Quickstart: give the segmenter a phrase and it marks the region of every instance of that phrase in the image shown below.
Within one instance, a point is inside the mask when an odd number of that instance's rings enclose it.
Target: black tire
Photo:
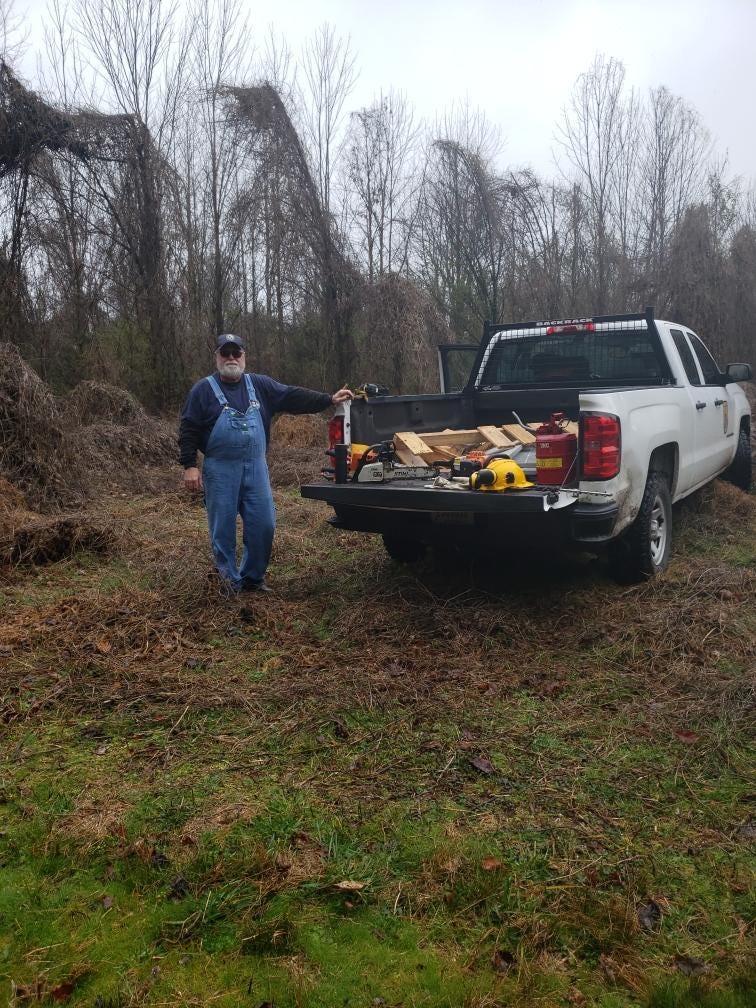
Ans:
[[[387,553],[395,562],[406,564],[417,562],[426,554],[426,544],[419,540],[398,534],[383,534],[382,539]]]
[[[652,579],[662,573],[668,566],[672,539],[672,509],[670,492],[667,475],[652,470],[649,474],[638,514],[629,529],[619,538],[610,544],[609,551],[610,570],[615,579],[624,584],[635,583]]]
[[[726,471],[722,474],[722,478],[748,493],[752,488],[752,458],[751,441],[748,429],[745,425],[740,429],[735,457]]]

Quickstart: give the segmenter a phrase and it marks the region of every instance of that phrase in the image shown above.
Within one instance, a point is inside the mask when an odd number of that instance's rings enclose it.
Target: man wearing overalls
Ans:
[[[181,417],[179,437],[180,460],[184,468],[184,486],[193,491],[204,490],[211,544],[218,572],[226,589],[233,595],[244,590],[271,591],[265,582],[275,528],[275,512],[266,459],[272,416],[279,411],[294,414],[315,413],[352,398],[352,393],[344,387],[332,395],[293,386],[286,386],[267,376],[246,373],[244,347],[241,338],[231,333],[218,336],[215,355],[216,373],[195,383],[188,396]],[[244,547],[240,566],[236,559],[236,514],[242,517]],[[204,454],[202,475],[197,467],[197,451]]]

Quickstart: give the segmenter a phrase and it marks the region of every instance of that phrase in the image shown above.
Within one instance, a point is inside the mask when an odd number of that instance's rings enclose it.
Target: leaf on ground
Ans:
[[[653,932],[657,930],[662,918],[662,911],[660,906],[653,900],[649,898],[648,902],[638,907],[637,914],[637,918],[640,925],[646,931]]]
[[[686,744],[693,744],[699,740],[700,736],[695,732],[685,729],[675,729],[674,733],[678,739]]]
[[[493,857],[482,858],[481,865],[484,871],[490,872],[498,869],[502,867],[502,862],[500,859]]]
[[[481,773],[488,775],[494,772],[495,768],[491,760],[482,755],[477,757],[471,757],[468,762],[477,770]]]
[[[102,638],[95,646],[95,650],[99,653],[105,655],[112,653],[112,647],[106,638]]]
[[[701,960],[687,955],[677,954],[674,958],[674,964],[678,971],[689,977],[697,977],[709,972],[709,966]]]
[[[105,910],[112,908],[113,904],[113,899],[111,896],[107,895],[102,898],[102,905]]]
[[[498,949],[493,952],[491,962],[495,971],[501,973],[507,973],[511,969],[515,962],[515,958],[513,954],[507,950]]]
[[[350,880],[344,880],[333,884],[335,885],[333,886],[340,891],[345,892],[358,892],[365,888],[366,884],[365,882]]]
[[[57,985],[51,988],[49,993],[53,1000],[60,1003],[66,1002],[70,999],[81,980],[89,975],[89,969],[85,968],[79,970]]]

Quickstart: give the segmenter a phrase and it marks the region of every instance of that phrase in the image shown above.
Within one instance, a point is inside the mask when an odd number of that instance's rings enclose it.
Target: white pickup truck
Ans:
[[[667,568],[671,544],[671,507],[719,475],[750,491],[752,475],[749,403],[739,383],[752,379],[751,366],[739,363],[720,368],[700,338],[685,325],[655,319],[652,308],[642,313],[500,325],[486,324],[481,345],[439,347],[442,394],[414,396],[373,396],[344,405],[330,424],[330,444],[387,444],[397,431],[424,432],[516,423],[538,425],[557,411],[578,426],[577,458],[562,486],[539,486],[534,458],[522,452],[516,459],[532,487],[491,494],[434,485],[427,480],[393,478],[380,483],[357,483],[350,473],[301,487],[303,497],[329,502],[336,512],[330,523],[338,528],[380,533],[391,557],[404,563],[420,558],[427,547],[461,544],[492,549],[522,535],[556,535],[608,554],[614,574],[623,582],[652,577]],[[455,390],[452,377],[464,356],[473,363],[467,379]]]

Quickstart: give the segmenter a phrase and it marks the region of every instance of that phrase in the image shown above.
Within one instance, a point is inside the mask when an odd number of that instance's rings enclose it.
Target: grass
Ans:
[[[208,583],[203,513],[178,501],[146,498],[112,504],[124,536],[118,556],[80,556],[37,572],[16,572],[3,591],[0,651],[10,668],[3,691],[4,743],[0,769],[0,978],[9,1004],[291,1006],[600,1006],[604,1008],[745,1008],[753,1002],[753,836],[749,707],[753,693],[753,500],[721,487],[700,512],[680,518],[676,560],[663,582],[630,590],[612,585],[601,567],[581,559],[525,569],[518,578],[424,567],[396,569],[368,537],[323,532],[319,509],[281,492],[273,600],[224,603]]]

